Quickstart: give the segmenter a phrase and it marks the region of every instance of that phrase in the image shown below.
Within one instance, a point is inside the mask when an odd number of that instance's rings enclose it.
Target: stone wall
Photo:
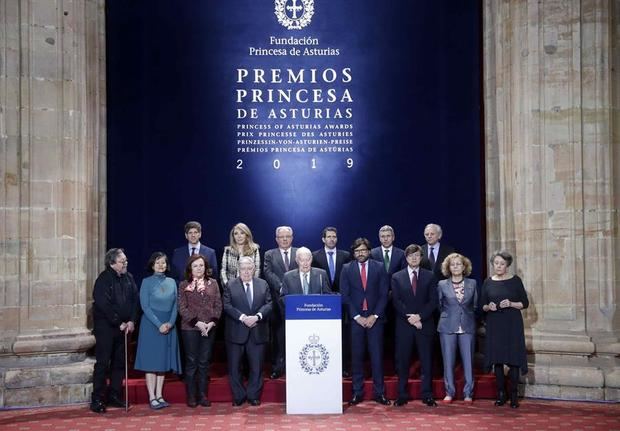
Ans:
[[[100,269],[105,225],[105,63],[104,0],[69,1],[0,0],[0,328],[0,407],[66,403],[86,400],[89,396],[92,365],[85,352],[94,345],[94,339],[87,327],[88,306],[94,278]]]
[[[514,270],[524,280],[530,300],[530,308],[524,312],[531,369],[525,380],[525,394],[532,396],[605,400],[619,400],[620,319],[616,309],[620,287],[618,281],[618,162],[617,115],[618,101],[618,69],[611,68],[619,59],[618,45],[619,1],[584,0],[505,1],[485,0],[484,7],[484,92],[486,135],[487,232],[489,251],[504,247],[515,254]]]

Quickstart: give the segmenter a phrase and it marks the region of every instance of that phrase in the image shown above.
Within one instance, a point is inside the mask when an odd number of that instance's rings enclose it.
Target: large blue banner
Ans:
[[[153,250],[168,251],[184,243],[183,224],[190,219],[203,223],[203,242],[222,252],[232,226],[241,220],[250,226],[263,250],[274,247],[274,228],[279,225],[291,225],[295,231],[295,245],[319,249],[321,228],[330,225],[338,227],[339,246],[347,248],[355,237],[367,236],[375,246],[379,228],[386,223],[396,228],[396,245],[423,244],[423,227],[431,221],[444,227],[444,240],[471,258],[478,276],[483,262],[483,211],[480,80],[481,19],[479,2],[427,1],[331,0],[107,1],[108,162],[108,246],[124,246],[130,258],[141,267]]]

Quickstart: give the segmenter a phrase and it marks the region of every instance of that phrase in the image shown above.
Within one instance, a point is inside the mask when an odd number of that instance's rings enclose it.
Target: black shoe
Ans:
[[[191,408],[196,408],[198,404],[195,399],[188,399],[187,402],[187,406]]]
[[[121,399],[114,395],[108,396],[108,400],[107,405],[113,407],[125,408],[126,406],[125,402]],[[127,403],[127,407],[129,406]]]
[[[102,401],[98,400],[94,400],[90,403],[90,407],[89,405],[91,411],[97,413],[105,413],[106,409],[105,405]]]
[[[425,404],[429,407],[437,407],[437,403],[435,401],[431,396],[430,398],[426,398],[422,400],[424,404]]]
[[[518,395],[517,393],[511,393],[510,407],[513,408],[519,408]]]
[[[383,395],[381,395],[374,398],[375,403],[376,402],[383,405],[391,405],[391,402]]]
[[[399,398],[394,401],[394,406],[400,407],[406,405],[408,402],[408,400],[404,398]]]
[[[254,406],[259,406],[261,404],[260,400],[256,399],[252,399],[247,401],[249,405]]]
[[[350,378],[351,376],[351,375],[347,370],[343,370],[342,373],[342,377],[345,378]]]
[[[270,379],[277,379],[281,377],[283,373],[282,372],[281,370],[274,370],[270,375]]]
[[[349,405],[356,405],[362,402],[363,400],[363,396],[361,395],[354,395],[349,402]]]
[[[238,400],[233,400],[232,405],[236,407],[243,405],[244,401],[245,403],[245,398]]]
[[[504,391],[498,391],[497,398],[494,404],[496,406],[502,406],[505,404],[506,400]]]
[[[203,407],[209,407],[211,406],[211,402],[208,399],[204,398],[199,401],[198,400],[198,405],[202,406]]]

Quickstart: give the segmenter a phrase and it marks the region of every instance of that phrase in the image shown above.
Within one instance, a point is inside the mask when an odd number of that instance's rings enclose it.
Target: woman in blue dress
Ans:
[[[177,333],[175,326],[177,315],[177,288],[174,280],[166,276],[168,265],[167,256],[161,252],[154,252],[147,263],[147,271],[153,275],[143,279],[140,291],[140,303],[144,313],[141,319],[136,359],[134,368],[146,372],[145,379],[149,397],[150,409],[161,409],[169,405],[163,398],[162,394],[165,372],[172,371],[180,375],[181,371],[181,365]]]

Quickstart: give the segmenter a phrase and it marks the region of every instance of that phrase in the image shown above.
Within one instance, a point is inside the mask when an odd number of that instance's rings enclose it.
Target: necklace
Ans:
[[[463,282],[464,278],[462,278],[458,281],[455,281],[451,279],[451,282],[454,284],[459,284]]]

